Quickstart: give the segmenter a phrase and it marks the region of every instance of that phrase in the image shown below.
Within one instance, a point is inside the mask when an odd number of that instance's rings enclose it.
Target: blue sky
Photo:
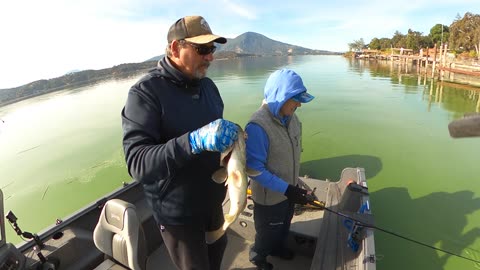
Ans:
[[[188,15],[203,15],[215,34],[233,38],[247,31],[257,32],[275,40],[308,48],[335,51],[347,51],[349,42],[363,38],[367,43],[373,38],[392,37],[397,30],[404,34],[410,29],[428,34],[431,27],[438,23],[450,25],[458,14],[463,17],[466,12],[480,14],[479,0],[423,0],[392,2],[382,0],[356,1],[341,0],[333,1],[307,0],[284,1],[272,0],[215,0],[45,0],[7,0],[0,2],[0,89],[18,86],[37,80],[58,77],[72,70],[101,69],[124,63],[140,62],[163,53],[166,43],[167,30],[176,19]]]

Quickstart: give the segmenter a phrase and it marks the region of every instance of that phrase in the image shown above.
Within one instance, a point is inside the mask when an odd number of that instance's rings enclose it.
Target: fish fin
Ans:
[[[225,232],[223,226],[218,229],[214,231],[209,231],[205,233],[205,239],[207,244],[212,244],[222,237]]]
[[[246,168],[246,172],[248,176],[254,177],[260,175],[261,173],[261,172],[250,168]]]
[[[227,169],[222,167],[215,172],[214,172],[212,176],[212,180],[219,184],[225,182],[227,179],[228,178]]]

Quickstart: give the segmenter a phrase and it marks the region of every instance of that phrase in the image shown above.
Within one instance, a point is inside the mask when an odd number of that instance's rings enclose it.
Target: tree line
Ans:
[[[373,38],[367,45],[362,38],[348,44],[351,51],[360,51],[363,49],[386,50],[393,48],[403,48],[410,49],[417,51],[422,48],[432,48],[436,45],[438,46],[448,42],[448,48],[457,54],[463,53],[467,53],[472,57],[476,57],[480,56],[480,15],[468,12],[462,17],[458,14],[453,22],[448,26],[441,24],[437,24],[432,27],[428,35],[423,35],[423,33],[409,29],[406,35],[397,30],[394,34],[392,38]]]

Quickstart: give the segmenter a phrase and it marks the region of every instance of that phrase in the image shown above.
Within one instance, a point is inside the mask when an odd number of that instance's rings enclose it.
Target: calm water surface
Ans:
[[[295,57],[255,58],[213,62],[209,75],[218,85],[225,102],[225,117],[244,126],[252,112],[258,108],[263,97],[263,87],[268,76],[274,70],[285,67],[293,69],[303,77],[306,87],[317,98],[297,111],[303,123],[303,140],[302,173],[315,178],[337,180],[343,167],[365,167],[376,225],[420,241],[476,260],[480,260],[480,215],[479,138],[453,139],[449,137],[447,126],[450,121],[460,117],[466,112],[478,112],[480,108],[479,90],[433,82],[416,70],[386,63],[360,62],[337,56],[299,56]],[[23,230],[37,232],[114,189],[131,180],[125,168],[122,151],[120,114],[129,88],[139,77],[135,76],[121,81],[108,81],[92,86],[58,92],[30,99],[0,108],[0,118],[6,122],[0,125],[0,185],[5,197],[5,209],[14,211]],[[381,232],[375,232],[378,269],[479,269],[479,265],[399,239]],[[10,227],[6,229],[10,242],[18,243],[19,239]]]

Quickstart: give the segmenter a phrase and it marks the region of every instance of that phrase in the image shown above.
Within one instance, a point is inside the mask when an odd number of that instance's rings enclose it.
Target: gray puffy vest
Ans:
[[[290,184],[296,185],[298,180],[300,165],[301,139],[301,124],[295,113],[290,119],[286,126],[282,125],[279,119],[275,118],[268,108],[268,105],[264,104],[251,117],[250,122],[254,123],[262,127],[268,136],[269,144],[269,148],[267,154],[267,158],[266,169]],[[252,180],[250,185],[252,192],[252,197],[255,202],[264,205],[273,205],[281,202],[287,199],[282,193],[270,190],[264,187],[256,181]]]

